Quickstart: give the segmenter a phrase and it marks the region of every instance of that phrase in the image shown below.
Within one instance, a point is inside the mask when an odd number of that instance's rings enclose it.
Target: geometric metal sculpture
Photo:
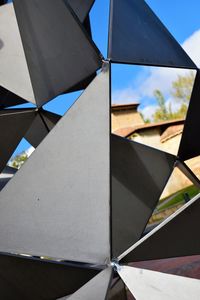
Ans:
[[[200,292],[200,284],[199,280],[168,274],[146,270],[139,269],[125,266],[121,266],[117,269],[119,274],[137,300],[147,300],[145,299],[154,300],[158,300],[162,299],[167,300],[174,300],[181,299],[185,300],[192,299],[198,300]]]
[[[120,257],[123,263],[126,263],[136,261],[149,260],[183,256],[198,255],[200,254],[200,240],[194,237],[196,233],[198,237],[198,229],[200,225],[200,221],[199,217],[200,209],[199,195],[196,196],[154,229]]]
[[[111,0],[110,19],[109,44],[109,49],[108,56],[112,62],[134,64],[162,66],[184,68],[196,68],[196,66],[170,33],[157,17],[146,3],[145,1],[137,0],[119,0],[117,1]]]
[[[109,293],[108,291],[107,299],[110,300],[127,300],[126,288],[122,280],[118,278],[114,278],[112,284],[111,282]]]
[[[51,130],[59,120],[61,117],[61,116],[41,109],[41,110],[38,111],[34,120],[29,129],[24,136],[27,141],[34,147],[36,148],[40,143],[46,136]]]
[[[39,146],[38,145],[49,132],[61,117],[56,114],[48,112],[44,110],[39,111],[35,109],[5,109],[0,111],[0,127],[5,129],[0,132],[0,136],[4,143],[1,143],[0,148],[1,157],[0,164],[0,172],[5,168],[6,164],[10,158],[12,154],[23,137],[24,137],[35,147]]]
[[[169,289],[168,282],[172,288],[168,294],[173,299],[183,299],[188,291],[195,300],[199,292],[199,281],[147,271],[141,271],[121,265],[132,261],[171,257],[185,255],[199,254],[200,244],[196,238],[199,225],[199,195],[154,229],[143,237],[145,227],[156,205],[168,178],[176,165],[199,188],[200,182],[183,161],[200,153],[198,141],[190,138],[190,133],[197,133],[194,128],[198,123],[198,104],[197,97],[200,81],[198,72],[190,105],[178,157],[116,136],[111,134],[111,118],[110,114],[111,98],[111,62],[164,66],[196,69],[196,66],[170,34],[144,1],[134,0],[111,1],[109,44],[109,59],[105,61],[92,40],[88,13],[94,2],[93,0],[14,0],[13,4],[7,4],[0,7],[0,135],[3,142],[0,146],[0,169],[4,170],[0,177],[0,286],[0,295],[4,300],[27,299],[76,299],[87,300],[92,299],[105,300],[126,299],[126,291],[123,281],[138,299],[159,299],[161,294],[152,287],[161,280],[162,300],[166,295],[164,288]],[[60,94],[86,88],[86,89],[62,118],[41,108],[44,104]],[[17,173],[12,177],[15,171],[4,167],[18,143],[24,137],[37,149]],[[3,109],[7,107],[20,104],[26,101],[32,102],[38,108],[26,109]],[[182,285],[181,290],[175,291],[172,281],[178,286]],[[22,253],[31,255],[29,258],[22,257]],[[41,256],[49,258],[44,261]],[[101,68],[97,76],[96,71]]]
[[[194,157],[200,155],[200,143],[199,138],[195,138],[199,136],[199,127],[200,123],[199,114],[199,106],[200,84],[200,72],[198,69],[197,72],[194,84],[190,102],[187,114],[184,128],[180,145],[178,155],[182,160],[186,160]]]
[[[5,141],[0,145],[1,160],[0,161],[0,172],[5,168],[6,164],[10,158],[10,157],[21,140],[30,126],[33,121],[35,117],[35,111],[26,109],[18,111],[16,110],[10,110],[4,110],[0,111],[0,127],[4,129],[0,131],[1,140]]]
[[[94,3],[94,0],[84,0],[86,1],[78,0],[68,0],[69,3],[72,8],[78,17],[81,22],[83,22],[88,14],[91,8]]]
[[[0,52],[0,62],[1,66],[0,79],[0,85],[4,88],[19,96],[24,99],[29,101],[34,102],[34,98],[32,86],[23,48],[18,27],[13,5],[12,3],[0,6],[0,16],[1,14],[0,23],[0,37],[1,41]],[[9,102],[9,99],[6,101]]]
[[[99,270],[93,269],[86,266],[73,265],[69,263],[54,262],[47,260],[35,258],[5,254],[1,253],[0,256],[0,292],[1,298],[6,300],[15,299],[25,300],[26,299],[34,300],[39,299],[56,299],[73,293],[99,273]]]
[[[165,186],[172,172],[176,158],[175,156],[153,148],[113,135],[111,136],[111,157],[112,179],[112,202],[111,206],[112,232],[112,256],[117,257],[141,237],[146,225],[154,210]]]
[[[27,253],[33,255],[63,258],[67,260],[104,264],[110,259],[109,222],[109,103],[109,69],[104,69],[97,77],[38,147],[23,167],[5,187],[0,194],[0,237],[1,241],[0,250],[4,252],[8,250],[13,253]],[[10,234],[6,235],[9,229]]]
[[[82,300],[80,299],[95,300],[93,299],[100,300],[105,299],[107,294],[110,283],[111,281],[113,269],[110,267],[104,270],[91,280],[84,286],[70,297],[68,298],[71,300]]]
[[[6,89],[2,87],[0,87],[0,109],[3,109],[7,107],[19,105],[26,103],[28,103],[25,100],[18,96],[12,93]]]
[[[32,0],[28,1],[24,0],[14,0],[14,6],[23,45],[32,85],[34,97],[34,101],[39,107],[56,96],[73,87],[78,82],[85,79],[95,71],[101,67],[101,57],[99,52],[89,37],[83,29],[82,25],[66,1],[62,0],[42,0],[44,1]]]
[[[13,167],[6,166],[4,170],[3,170],[1,174],[0,172],[0,192],[3,188],[9,181],[17,171],[17,169],[15,168],[11,168]]]

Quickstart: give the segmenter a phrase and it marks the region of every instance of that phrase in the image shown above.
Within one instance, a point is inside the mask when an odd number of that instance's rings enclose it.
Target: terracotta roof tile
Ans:
[[[165,130],[161,136],[160,140],[162,143],[175,136],[183,132],[183,129],[184,125],[182,124],[178,124],[180,125],[174,125],[170,126]]]
[[[171,120],[154,123],[151,123],[134,126],[117,129],[114,133],[115,134],[124,137],[128,137],[137,131],[141,130],[145,130],[151,128],[162,127],[166,126],[167,127],[166,130],[169,126],[167,125],[179,125],[183,126],[184,122],[184,119],[177,119],[175,120]]]

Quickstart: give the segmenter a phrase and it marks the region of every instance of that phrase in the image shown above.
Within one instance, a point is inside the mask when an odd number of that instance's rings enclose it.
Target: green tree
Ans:
[[[194,72],[190,72],[190,73],[184,76],[181,76],[179,75],[177,80],[173,82],[172,83],[172,89],[171,94],[174,98],[174,99],[182,102],[188,106],[188,103],[191,97],[191,96],[193,85],[195,78]]]
[[[22,153],[18,155],[11,159],[10,163],[10,167],[11,166],[15,168],[19,169],[28,158],[27,154],[25,153],[27,152],[22,152]]]
[[[173,97],[175,101],[179,101],[181,105],[179,109],[177,111],[173,112],[172,113],[171,105],[166,106],[166,101],[163,95],[160,90],[155,90],[154,93],[155,98],[158,104],[158,108],[154,114],[153,117],[153,121],[155,122],[174,119],[185,118],[187,112],[189,101],[190,100],[195,76],[193,72],[190,72],[190,73],[184,76],[179,75],[177,80],[173,82],[172,83],[172,88],[170,93],[172,97]]]

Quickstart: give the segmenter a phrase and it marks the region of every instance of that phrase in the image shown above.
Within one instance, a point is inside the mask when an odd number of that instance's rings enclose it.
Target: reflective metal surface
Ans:
[[[114,62],[135,64],[150,65],[185,68],[196,68],[196,66],[176,41],[146,3],[145,1],[137,0],[111,0],[110,20],[109,43],[108,57]]]
[[[112,135],[111,142],[111,156],[112,178],[112,215],[112,253],[113,257],[117,257],[124,251],[137,241],[141,236],[152,213],[156,206],[163,189],[173,169],[174,163],[176,158],[172,155],[144,145],[122,138],[118,136]]]

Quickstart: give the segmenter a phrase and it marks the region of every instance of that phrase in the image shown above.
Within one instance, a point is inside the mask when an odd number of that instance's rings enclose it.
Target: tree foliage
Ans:
[[[27,154],[25,153],[27,152],[24,152],[20,154],[11,159],[10,163],[10,167],[11,166],[15,168],[19,169],[28,158]]]
[[[195,79],[194,72],[190,72],[187,76],[181,76],[179,75],[177,80],[172,83],[172,88],[171,95],[175,98],[173,99],[181,101],[185,104],[188,105],[189,100],[190,100],[193,84]]]
[[[160,90],[156,90],[154,91],[154,95],[158,105],[158,108],[153,115],[153,121],[155,122],[169,120],[177,119],[181,118],[185,118],[190,99],[194,81],[195,77],[194,73],[192,72],[191,72],[184,76],[179,75],[176,81],[172,82],[172,87],[170,93],[174,101],[178,101],[180,105],[178,110],[176,111],[172,111],[171,104],[166,105],[166,101],[164,96]]]

